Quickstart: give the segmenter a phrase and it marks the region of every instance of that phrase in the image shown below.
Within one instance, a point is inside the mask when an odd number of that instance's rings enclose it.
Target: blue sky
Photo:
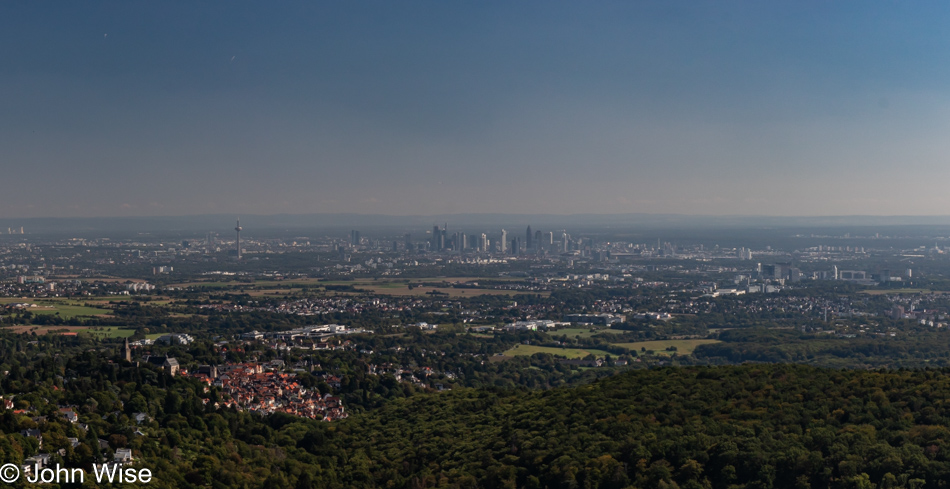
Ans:
[[[299,213],[342,212],[397,214],[492,213],[654,213],[786,215],[901,214],[950,214],[943,183],[950,175],[950,7],[941,2],[391,2],[12,2],[0,3],[0,156],[5,184],[0,196],[1,217]]]

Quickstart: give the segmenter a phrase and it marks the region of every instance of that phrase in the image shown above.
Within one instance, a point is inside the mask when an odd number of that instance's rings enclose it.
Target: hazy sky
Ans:
[[[331,2],[147,1],[109,2],[0,2],[0,217],[312,213],[444,214],[449,213],[658,213],[790,215],[895,214],[950,214],[950,2],[576,1],[335,1]]]

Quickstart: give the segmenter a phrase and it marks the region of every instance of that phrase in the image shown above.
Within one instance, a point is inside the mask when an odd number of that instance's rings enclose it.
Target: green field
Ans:
[[[65,318],[98,316],[111,313],[111,310],[83,306],[81,305],[57,304],[56,303],[42,304],[38,302],[37,305],[42,307],[28,309],[33,313],[38,314],[54,315],[58,313],[61,317]]]
[[[562,356],[573,359],[585,357],[590,354],[593,354],[599,358],[603,358],[608,352],[602,350],[590,349],[577,349],[565,348],[547,347],[531,345],[516,345],[515,347],[505,352],[504,355],[509,356],[529,356],[538,353],[547,353]]]
[[[23,303],[35,304],[37,307],[22,309],[23,312],[29,311],[33,314],[40,315],[54,315],[58,314],[64,318],[98,316],[112,313],[109,309],[105,309],[85,306],[84,302],[80,301],[61,299],[43,299],[21,298],[4,298],[0,300],[0,304]]]
[[[97,337],[101,339],[114,338],[124,338],[132,336],[136,331],[132,329],[125,329],[114,326],[108,326],[104,327],[98,327],[86,329],[79,332],[79,334]]]
[[[24,303],[29,303],[36,302],[32,299],[26,298],[12,297],[2,297],[0,300],[0,304]]]
[[[428,278],[417,278],[403,279],[402,281],[407,281],[416,283],[425,282],[429,283],[442,282],[446,282],[450,283],[457,282],[477,282],[484,281],[507,282],[524,280],[524,278],[510,277],[432,277]],[[356,279],[359,280],[368,280],[366,279]]]
[[[681,355],[686,355],[691,354],[696,347],[700,345],[719,343],[719,340],[701,339],[684,339],[680,340],[666,340],[646,341],[626,343],[616,343],[616,345],[640,352],[643,347],[649,351],[653,351],[658,354],[668,354],[673,352],[667,352],[666,348],[673,346],[677,348],[676,354]]]
[[[84,303],[100,303],[98,302],[107,303],[110,301],[117,302],[131,302],[140,298],[136,296],[124,295],[108,295],[106,296],[97,296],[74,300],[71,302]]]
[[[394,282],[379,282],[381,283],[372,284],[375,288],[382,289],[398,289],[405,288],[406,284]]]
[[[617,335],[625,333],[621,330],[615,330],[604,328],[595,328],[592,333],[591,328],[574,327],[576,328],[563,328],[553,331],[548,331],[548,335],[556,337],[563,335],[565,335],[569,338],[574,338],[575,336],[579,336],[583,338],[587,338],[599,334],[608,334]]]
[[[905,294],[910,294],[929,293],[934,291],[930,289],[914,288],[901,288],[899,289],[874,289],[864,290],[860,293],[871,295]]]

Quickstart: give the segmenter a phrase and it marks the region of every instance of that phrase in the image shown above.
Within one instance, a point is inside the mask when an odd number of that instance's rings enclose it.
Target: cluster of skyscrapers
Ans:
[[[499,234],[490,233],[469,234],[462,231],[449,232],[447,224],[433,226],[424,241],[413,242],[409,233],[403,235],[402,244],[397,238],[391,241],[392,251],[406,250],[412,252],[463,252],[494,253],[512,255],[571,251],[578,250],[585,243],[573,240],[567,232],[560,232],[556,240],[555,233],[550,231],[544,232],[527,227],[524,233],[510,233],[505,229],[501,229]],[[355,248],[366,244],[365,240],[357,230],[350,230],[349,245]],[[378,240],[370,240],[369,245],[374,249],[382,249]]]
[[[445,251],[472,251],[488,253],[492,252],[504,254],[540,253],[546,251],[557,251],[553,232],[532,231],[531,225],[527,227],[524,236],[516,235],[510,235],[507,230],[502,229],[500,235],[491,237],[485,232],[478,235],[461,232],[448,233],[447,226],[441,226],[435,225],[432,230],[428,243],[428,251],[440,252]]]

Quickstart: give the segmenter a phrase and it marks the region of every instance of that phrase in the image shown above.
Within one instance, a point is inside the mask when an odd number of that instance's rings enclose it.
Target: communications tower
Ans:
[[[243,229],[240,224],[240,220],[238,218],[235,229],[236,233],[236,259],[239,260],[241,259],[241,245],[240,234]]]

